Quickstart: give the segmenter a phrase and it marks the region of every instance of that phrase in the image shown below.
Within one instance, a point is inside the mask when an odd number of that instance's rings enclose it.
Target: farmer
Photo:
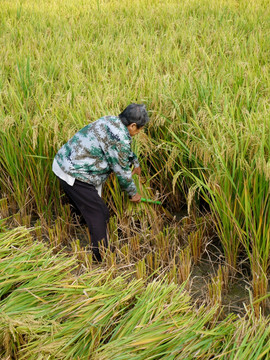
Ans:
[[[141,170],[140,165],[136,156],[131,150],[131,137],[139,133],[143,127],[149,120],[145,105],[132,103],[118,116],[105,116],[86,126],[78,132],[59,150],[54,159],[52,169],[60,181],[61,186],[69,198],[71,203],[79,210],[86,222],[89,229],[94,260],[101,261],[101,257],[99,251],[99,245],[102,241],[106,248],[108,244],[107,231],[107,224],[109,220],[109,212],[107,206],[101,198],[101,193],[102,185],[106,180],[110,173],[114,172],[118,178],[121,188],[128,193],[131,201],[136,203],[141,201],[141,197],[138,193],[132,177],[133,174],[141,175]]]

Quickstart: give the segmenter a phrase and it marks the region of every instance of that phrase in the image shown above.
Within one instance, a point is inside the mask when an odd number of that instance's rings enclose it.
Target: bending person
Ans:
[[[132,202],[140,202],[141,197],[138,193],[132,177],[133,173],[140,175],[141,169],[136,155],[132,152],[131,147],[132,137],[140,132],[149,119],[145,106],[140,104],[131,104],[118,116],[105,116],[86,126],[78,132],[65,144],[61,148],[57,153],[53,162],[53,171],[59,179],[61,186],[71,201],[82,215],[88,226],[91,239],[91,244],[94,257],[97,261],[101,261],[101,257],[99,251],[99,245],[102,241],[106,248],[108,244],[107,233],[107,224],[109,220],[109,212],[107,206],[101,198],[101,191],[102,185],[107,179],[110,173],[114,172],[118,178],[121,189],[127,192]],[[131,171],[132,164],[135,168]]]

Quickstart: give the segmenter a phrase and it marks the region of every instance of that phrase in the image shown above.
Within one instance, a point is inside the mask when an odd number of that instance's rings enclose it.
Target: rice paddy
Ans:
[[[270,359],[269,332],[269,286],[270,216],[269,205],[270,155],[269,96],[270,13],[268,1],[225,0],[217,1],[102,0],[14,1],[2,0],[0,6],[0,170],[0,279],[0,355],[1,359],[199,359]],[[120,190],[117,180],[113,175],[103,189],[103,196],[110,208],[111,216],[109,226],[111,250],[103,249],[103,261],[99,266],[93,262],[86,228],[67,202],[51,169],[53,157],[62,144],[84,125],[108,114],[118,114],[131,102],[145,103],[152,119],[145,131],[136,138],[133,145],[142,165],[142,177],[133,176],[143,197],[161,201],[162,205],[148,203],[132,204]]]

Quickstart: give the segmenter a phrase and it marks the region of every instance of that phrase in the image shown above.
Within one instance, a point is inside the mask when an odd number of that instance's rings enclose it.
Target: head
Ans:
[[[149,118],[144,104],[137,104],[133,103],[129,105],[125,108],[125,109],[119,116],[119,117],[123,124],[127,127],[129,132],[131,136],[133,136],[137,134],[141,131],[143,127],[149,120]]]

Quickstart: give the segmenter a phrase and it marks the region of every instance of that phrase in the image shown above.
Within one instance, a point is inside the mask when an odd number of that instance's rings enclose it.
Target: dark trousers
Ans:
[[[90,235],[93,254],[95,259],[99,261],[102,260],[98,248],[102,241],[105,247],[109,246],[108,245],[107,232],[107,224],[109,220],[109,211],[106,205],[99,195],[95,187],[92,185],[76,180],[73,186],[69,185],[64,181],[59,178],[62,189],[63,189],[73,205],[77,208],[82,215],[88,226]]]

